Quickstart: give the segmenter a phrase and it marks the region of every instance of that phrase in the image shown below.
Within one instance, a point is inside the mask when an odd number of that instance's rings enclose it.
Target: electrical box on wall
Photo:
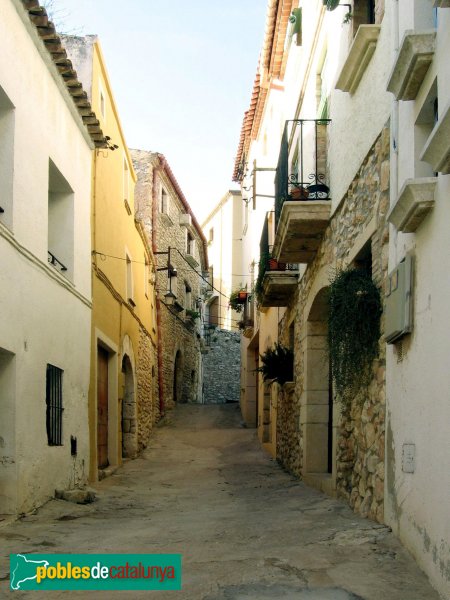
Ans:
[[[385,336],[387,343],[394,343],[406,334],[412,332],[412,301],[413,269],[413,256],[407,255],[388,276],[386,295],[386,313]]]

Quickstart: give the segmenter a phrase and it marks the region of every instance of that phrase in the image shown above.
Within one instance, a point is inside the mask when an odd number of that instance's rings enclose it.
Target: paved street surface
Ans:
[[[113,475],[96,486],[98,499],[94,504],[83,506],[59,500],[51,501],[37,512],[1,529],[0,597],[81,598],[160,598],[164,600],[356,600],[437,600],[438,596],[414,562],[386,528],[355,516],[346,505],[308,488],[287,474],[260,449],[254,431],[240,427],[240,415],[237,405],[211,406],[181,405],[156,431],[151,444],[142,457],[128,463]],[[34,553],[38,552],[61,553],[183,553],[183,592],[9,592],[9,553]]]

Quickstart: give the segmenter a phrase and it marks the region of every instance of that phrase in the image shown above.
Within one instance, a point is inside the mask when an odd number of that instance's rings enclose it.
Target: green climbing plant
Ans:
[[[362,269],[350,268],[336,273],[330,284],[329,295],[328,340],[329,353],[331,362],[333,379],[338,393],[345,404],[349,404],[358,391],[369,384],[372,374],[372,362],[379,354],[380,318],[382,311],[380,292],[372,280],[370,273]]]

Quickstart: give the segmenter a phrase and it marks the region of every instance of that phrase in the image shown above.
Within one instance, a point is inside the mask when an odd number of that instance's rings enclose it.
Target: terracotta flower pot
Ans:
[[[293,187],[291,191],[290,196],[292,200],[307,200],[309,196],[309,193],[307,189],[301,186],[297,186],[299,187]]]

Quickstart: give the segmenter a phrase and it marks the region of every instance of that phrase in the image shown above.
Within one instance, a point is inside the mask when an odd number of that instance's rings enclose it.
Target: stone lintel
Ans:
[[[336,88],[351,94],[355,92],[376,48],[377,43],[381,27],[380,25],[361,25],[358,29],[345,62],[342,68],[336,84]]]
[[[443,174],[450,174],[450,101],[439,113],[439,118],[430,135],[420,156],[420,159],[430,164],[435,172],[440,172]]]
[[[434,199],[435,189],[437,181],[436,177],[429,178],[407,179],[401,189],[396,203],[389,212],[387,216],[388,221],[394,225],[398,231],[405,233],[410,233],[416,230],[429,212],[433,209],[435,201]]]
[[[432,61],[434,57],[436,32],[435,30],[419,32],[411,30],[407,30],[404,35],[387,86],[387,90],[393,93],[396,99],[406,101],[415,99]]]

